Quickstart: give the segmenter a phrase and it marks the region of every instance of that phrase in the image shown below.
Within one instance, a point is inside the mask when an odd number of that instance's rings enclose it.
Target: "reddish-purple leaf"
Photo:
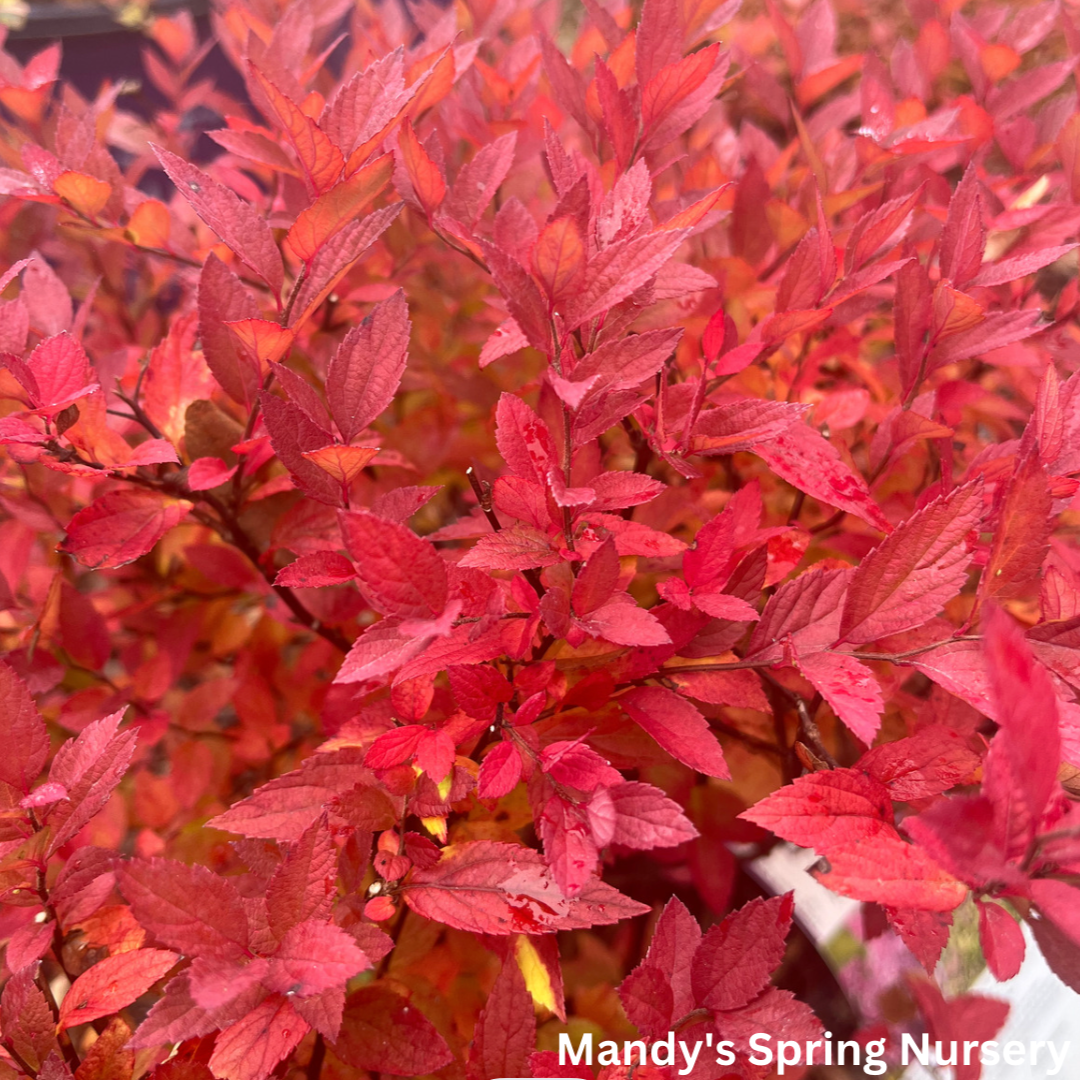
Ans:
[[[299,769],[274,779],[208,822],[210,826],[248,836],[289,841],[298,840],[319,817],[325,805],[358,784],[372,784],[374,775],[363,764],[365,752],[360,748],[348,747],[339,750],[314,754],[303,762]]]
[[[136,730],[117,731],[126,709],[121,710],[90,724],[74,739],[67,742],[57,751],[50,768],[50,781],[60,785],[66,791],[66,798],[54,804],[45,819],[52,829],[49,850],[54,851],[71,838],[104,807],[113,791],[122,779],[134,750],[137,736]]]
[[[1051,518],[1052,502],[1047,474],[1036,449],[1032,448],[1021,459],[998,504],[998,521],[995,529],[989,557],[981,581],[980,595],[989,599],[1010,599],[1022,595],[1033,585],[1045,557],[1052,525]]]
[[[371,962],[348,932],[330,922],[309,919],[296,924],[286,931],[270,961],[266,984],[271,990],[304,998],[334,987],[343,988],[350,978],[371,966]]]
[[[418,1008],[384,982],[378,982],[353,992],[347,1000],[340,1036],[334,1045],[336,1054],[351,1067],[397,1076],[413,1077],[432,1073],[453,1061],[453,1054],[437,1030]]]
[[[676,846],[697,836],[698,832],[687,818],[678,804],[666,797],[661,790],[649,784],[634,781],[615,785],[608,792],[614,816],[614,827],[610,842],[639,850]]]
[[[213,1050],[208,1063],[213,1075],[221,1080],[266,1080],[277,1064],[297,1046],[309,1029],[309,1024],[299,1015],[290,998],[275,994],[267,998],[239,1021],[223,1029],[216,1037]]]
[[[956,287],[962,287],[980,272],[986,240],[986,229],[982,219],[983,206],[976,166],[971,162],[953,193],[940,243],[939,262],[942,278],[950,280]]]
[[[326,390],[331,413],[345,442],[349,443],[386,409],[393,398],[405,369],[411,324],[403,291],[398,290],[390,299],[378,304],[367,318],[347,334],[332,357],[327,373]]]
[[[990,692],[996,706],[995,718],[1000,726],[984,764],[984,792],[1012,819],[1017,809],[1005,810],[1018,799],[1031,819],[1027,827],[1033,829],[1058,786],[1057,775],[1061,749],[1060,721],[1056,694],[1048,672],[1035,658],[1019,627],[1010,616],[994,607],[987,613],[983,641]]]
[[[266,281],[275,295],[280,297],[284,278],[281,256],[267,223],[254,207],[192,164],[166,150],[150,144],[163,168],[180,192],[204,221],[233,251],[247,266]]]
[[[118,885],[140,924],[163,943],[186,954],[233,959],[242,956],[248,947],[250,935],[242,898],[233,883],[200,865],[189,865],[170,859],[156,858],[125,863],[117,873]]]
[[[517,133],[512,131],[485,146],[463,167],[448,194],[442,210],[450,217],[473,229],[508,173],[513,162],[516,143]]]
[[[325,816],[309,827],[290,848],[268,884],[266,891],[267,920],[272,933],[279,939],[294,926],[309,919],[324,920],[330,918],[335,891],[337,864],[337,850]]]

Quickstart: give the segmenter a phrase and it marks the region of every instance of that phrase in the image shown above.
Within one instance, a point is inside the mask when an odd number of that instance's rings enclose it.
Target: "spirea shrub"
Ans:
[[[989,1040],[1005,1021],[1005,1005],[933,981],[953,924],[973,927],[992,975],[1013,977],[1030,938],[1062,980],[1080,990],[1080,555],[1075,544],[1080,443],[1077,235],[1080,230],[1079,14],[1071,4],[817,1],[791,5],[683,0],[585,2],[218,0],[205,41],[185,14],[154,21],[144,50],[146,95],[106,77],[92,100],[59,79],[60,47],[0,63],[1,286],[0,666],[0,1076],[5,1080],[247,1080],[437,1075],[449,1079],[595,1074],[557,1059],[558,1036],[731,1041],[735,1064],[698,1059],[694,1080],[768,1077],[747,1044],[752,1032],[808,1041],[839,1025],[858,1040],[902,1030]],[[867,939],[895,943],[892,981],[848,1000],[802,932],[792,894],[771,895],[746,866],[781,842],[814,850],[816,880],[862,905]],[[239,73],[233,96],[204,75],[212,50]],[[638,1080],[676,1075],[650,1064]]]

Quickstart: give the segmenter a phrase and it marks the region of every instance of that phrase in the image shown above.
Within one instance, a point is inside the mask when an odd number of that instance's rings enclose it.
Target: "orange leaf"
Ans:
[[[411,103],[409,110],[410,117],[417,117],[443,99],[453,86],[456,74],[456,68],[452,49],[448,48],[439,55],[433,55],[419,62],[411,69],[407,80],[410,84],[418,80],[426,67],[430,67],[430,71]]]
[[[716,205],[723,193],[730,185],[726,183],[658,226],[658,230],[669,231],[686,228],[691,228],[697,225]]]
[[[1000,43],[993,43],[985,46],[980,50],[979,59],[987,78],[993,82],[997,82],[1012,73],[1021,64],[1021,56],[1010,46]]]
[[[574,218],[567,216],[557,219],[546,226],[537,241],[535,255],[537,271],[552,303],[556,303],[564,296],[579,277],[583,268],[585,255],[584,245]]]
[[[393,157],[387,153],[334,186],[319,197],[297,217],[286,238],[286,243],[294,254],[305,261],[310,260],[326,241],[357,216],[383,189],[389,181],[393,170]]]
[[[167,209],[159,200],[147,199],[139,205],[131,215],[126,230],[127,235],[133,242],[142,246],[162,249],[167,247],[170,233],[170,217]]]
[[[442,203],[446,193],[446,184],[439,167],[430,159],[417,137],[410,121],[406,119],[400,132],[398,146],[402,162],[406,169],[416,197],[429,219]]]
[[[796,98],[799,108],[804,109],[813,104],[853,75],[861,70],[863,62],[862,54],[847,56],[828,66],[809,75],[799,82],[796,91]]]
[[[66,171],[59,175],[53,184],[53,190],[75,210],[86,218],[94,219],[106,207],[112,192],[111,185],[92,176],[78,172]]]
[[[294,148],[303,168],[310,187],[320,194],[333,186],[341,175],[344,164],[343,154],[319,126],[274,85],[255,65],[249,62],[249,70],[268,100]]]
[[[318,450],[303,452],[302,456],[341,482],[350,483],[379,452],[379,447],[373,447],[331,445]]]
[[[293,331],[274,322],[257,318],[249,318],[225,323],[247,349],[263,364],[281,359],[288,351],[292,344],[294,337]]]

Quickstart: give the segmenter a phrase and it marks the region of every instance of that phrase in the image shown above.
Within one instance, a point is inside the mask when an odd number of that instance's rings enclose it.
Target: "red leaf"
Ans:
[[[621,302],[648,281],[674,253],[687,235],[687,229],[661,231],[615,242],[598,252],[589,262],[579,288],[569,300],[564,314],[567,330],[573,330]]]
[[[511,131],[481,148],[473,158],[462,168],[443,205],[443,211],[451,218],[465,225],[470,230],[474,228],[508,173],[513,162],[517,136],[516,132]]]
[[[235,960],[243,955],[249,944],[248,922],[241,897],[232,883],[200,865],[188,865],[174,860],[157,858],[126,863],[117,871],[117,883],[140,924],[162,942],[186,954]]]
[[[552,931],[616,922],[646,909],[599,882],[586,886],[577,899],[569,902],[558,888],[538,851],[511,844],[478,841],[446,846],[439,862],[428,870],[414,869],[404,888],[404,900],[416,913],[455,928],[499,935],[515,933],[544,934]]]
[[[414,1077],[434,1072],[453,1061],[453,1055],[440,1034],[419,1009],[384,983],[376,983],[355,991],[347,1000],[341,1034],[335,1045],[335,1051],[346,1063],[355,1068],[398,1076]]]
[[[349,979],[371,966],[371,962],[346,931],[330,922],[308,919],[294,925],[286,931],[270,962],[266,985],[274,991],[305,998],[334,987],[344,988]]]
[[[299,839],[307,828],[319,818],[324,806],[337,796],[346,792],[358,784],[372,784],[374,775],[363,765],[364,751],[351,747],[335,751],[314,754],[303,762],[299,769],[274,779],[208,822],[211,827],[234,832],[247,836],[290,841]]]
[[[850,580],[840,626],[840,640],[860,644],[915,628],[936,615],[947,600],[955,596],[965,582],[970,555],[969,538],[983,516],[983,486],[976,482],[957,488],[917,511],[870,553],[861,560]]]
[[[614,815],[614,827],[611,842],[638,850],[647,850],[658,847],[672,847],[694,838],[699,833],[686,817],[678,804],[666,797],[661,790],[649,784],[637,782],[628,782],[616,785],[608,790]]]
[[[213,1075],[221,1080],[265,1080],[277,1064],[297,1046],[309,1029],[309,1025],[298,1013],[290,999],[275,994],[267,998],[239,1021],[223,1029],[216,1037],[213,1050],[208,1063]]]
[[[350,222],[356,219],[362,210],[382,192],[391,177],[393,162],[391,155],[385,154],[322,193],[314,202],[300,213],[288,233],[285,241],[291,251],[299,258],[307,262],[333,237]]]
[[[512,953],[503,961],[503,965],[477,1021],[470,1057],[470,1073],[479,1080],[487,1080],[491,1077],[511,1077],[524,1075],[529,1054],[534,1050],[536,1038],[536,1024],[532,997],[527,989],[520,969]]]
[[[290,848],[266,888],[267,923],[276,938],[280,940],[289,929],[308,919],[325,920],[330,917],[336,890],[337,849],[325,818],[321,818],[307,829]]]
[[[115,1013],[133,1002],[165,975],[181,959],[176,953],[154,949],[141,949],[105,957],[78,977],[61,1002],[58,1025],[61,1030]]]
[[[932,974],[948,941],[952,924],[952,912],[935,912],[905,909],[885,908],[889,923],[896,931],[927,973]]]
[[[72,302],[67,287],[53,269],[37,251],[24,263],[21,298],[29,313],[31,324],[39,332],[47,337],[60,334],[71,329],[73,314]]]
[[[783,640],[790,636],[802,656],[816,649],[823,649],[834,642],[838,633],[840,613],[850,574],[845,570],[831,570],[815,567],[781,586],[767,604],[750,640],[746,658],[780,660],[784,658]]]
[[[757,443],[752,448],[774,472],[800,490],[813,497],[854,515],[883,532],[890,533],[891,527],[871,495],[866,481],[844,462],[834,446],[806,424],[795,423],[779,436]]]
[[[867,213],[856,224],[848,241],[845,256],[845,269],[847,273],[857,270],[880,250],[887,242],[898,243],[906,230],[909,217],[923,195],[923,185],[907,196],[894,199]]]
[[[551,540],[547,534],[527,525],[516,524],[489,535],[481,536],[477,543],[463,557],[457,565],[482,569],[520,570],[553,565],[561,561],[560,556],[552,547]]]
[[[989,287],[1013,281],[1033,273],[1055,262],[1076,248],[1077,243],[1047,247],[1010,258],[1003,259],[981,270],[972,282],[972,286]]]
[[[659,70],[643,87],[641,92],[642,146],[647,149],[659,149],[686,130],[701,117],[715,98],[724,80],[729,64],[728,53],[720,53],[720,45],[714,44],[675,61]]]
[[[1026,828],[1034,830],[1054,792],[1058,790],[1057,773],[1061,747],[1060,724],[1056,693],[1048,673],[1034,657],[1020,629],[1010,617],[999,609],[992,609],[986,618],[983,643],[991,695],[996,705],[995,718],[1000,725],[984,764],[983,792],[993,800],[1014,827],[1017,808],[1011,805],[1018,800],[1030,818]]]
[[[446,183],[442,170],[431,159],[416,135],[411,123],[406,119],[400,130],[395,158],[395,184],[404,199],[417,206],[429,219],[442,204],[446,194]],[[403,168],[406,177],[400,176]]]
[[[943,912],[955,909],[967,896],[967,886],[942,869],[920,848],[904,842],[897,834],[880,834],[869,843],[857,841],[833,848],[827,858],[828,869],[814,871],[814,876],[833,891],[858,900],[881,903],[891,907]]]
[[[206,364],[223,390],[235,401],[249,408],[256,399],[262,376],[258,362],[240,347],[226,323],[259,317],[259,309],[253,297],[236,276],[212,251],[207,257],[200,272],[197,299],[199,322],[198,331]]]
[[[893,833],[893,812],[889,792],[875,780],[855,770],[842,768],[806,775],[766,797],[738,816],[771,831],[782,838],[825,855],[835,846],[870,840],[884,832]]]
[[[0,744],[7,748],[0,756],[0,782],[7,784],[22,793],[28,792],[40,773],[50,751],[50,742],[47,729],[23,680],[4,662],[0,662]]]
[[[522,774],[522,762],[520,753],[514,744],[508,741],[502,741],[490,750],[481,765],[478,781],[477,795],[482,799],[499,798],[509,793],[518,783]]]
[[[500,453],[513,474],[546,488],[548,484],[548,472],[557,462],[554,440],[546,424],[520,398],[505,392],[500,398],[496,411],[496,440]]]
[[[410,619],[429,619],[442,614],[447,604],[448,584],[446,565],[429,542],[420,538],[405,526],[367,512],[351,513],[341,512],[339,520],[346,547],[356,564],[357,576],[361,589],[375,608],[384,614]]]
[[[44,995],[35,982],[34,973],[28,969],[12,975],[6,980],[0,999],[0,1028],[5,1038],[31,1066],[39,1066],[58,1049],[55,1033],[55,1020]]]
[[[665,975],[673,996],[672,1017],[680,1017],[692,1011],[695,1002],[691,982],[692,960],[703,936],[699,925],[681,901],[674,897],[669,900],[656,924],[645,963],[658,969]]]
[[[52,829],[49,850],[54,851],[71,838],[104,807],[113,791],[123,777],[134,749],[137,735],[134,729],[117,732],[125,711],[121,710],[89,725],[74,739],[67,742],[57,751],[50,768],[50,781],[60,785],[66,792],[66,800],[55,803],[45,819]]]
[[[1006,981],[1014,977],[1019,971],[1024,958],[1026,949],[1024,937],[1019,924],[1003,906],[989,901],[976,900],[979,916],[979,931],[981,947],[989,969],[997,981]]]
[[[932,350],[927,369],[927,374],[953,362],[979,356],[990,351],[1021,340],[1039,331],[1039,313],[1036,309],[1005,312],[992,312],[976,325],[945,337]]]
[[[341,506],[344,502],[342,483],[303,455],[308,452],[320,450],[332,443],[331,433],[312,421],[300,407],[264,390],[260,390],[258,396],[267,430],[275,453],[287,469],[298,487],[307,494],[331,506]]]
[[[752,900],[705,934],[693,957],[691,977],[695,998],[701,1006],[715,1010],[738,1009],[750,1003],[768,986],[771,973],[782,961],[794,909],[793,893],[781,896]]]
[[[820,651],[802,655],[796,651],[796,662],[800,671],[823,697],[841,720],[858,739],[868,746],[873,742],[880,726],[884,703],[881,687],[870,668],[852,656],[843,653]]]
[[[83,346],[66,332],[48,338],[40,343],[26,360],[23,370],[28,373],[24,387],[34,408],[47,417],[53,417],[73,402],[96,389],[98,384]],[[11,362],[12,371],[21,381],[19,369]]]
[[[962,1042],[969,1041],[979,1044],[993,1040],[1002,1027],[1011,1007],[1007,1002],[975,994],[965,994],[946,1001],[936,983],[928,979],[910,978],[911,988],[930,1029],[930,1038],[936,1042],[940,1041],[944,1047],[954,1043],[959,1047]],[[983,1074],[979,1055],[975,1055],[966,1065],[962,1062],[955,1067],[955,1080],[977,1080]]]
[[[341,151],[312,119],[306,115],[249,60],[247,67],[249,73],[269,103],[295,151],[311,193],[319,194],[331,187],[342,173],[345,161]]]
[[[628,1017],[643,1035],[654,1038],[666,1032],[675,1018],[672,988],[666,976],[660,969],[645,962],[634,969],[618,987],[618,994]]]
[[[975,164],[970,163],[950,200],[948,214],[941,238],[939,261],[942,277],[958,287],[962,287],[979,273],[986,242],[986,229],[983,223],[983,203]]]
[[[150,551],[165,534],[186,517],[193,506],[191,502],[136,488],[126,488],[110,492],[76,514],[68,525],[67,535],[59,549],[75,557],[83,564],[93,569],[114,568],[126,565]]]
[[[303,555],[277,573],[274,582],[275,586],[283,586],[293,588],[315,588],[333,586],[351,581],[356,578],[355,568],[349,560],[335,552],[321,551]]]
[[[1008,599],[1024,595],[1037,576],[1046,554],[1050,535],[1052,502],[1047,475],[1036,448],[1032,448],[1021,459],[999,502],[998,520],[989,556],[980,584],[980,591],[983,598]]]
[[[574,288],[583,270],[586,253],[584,244],[575,220],[572,216],[563,216],[546,225],[539,237],[534,250],[537,274],[546,291],[552,305],[558,305]]]
[[[883,744],[868,751],[857,763],[857,767],[885,787],[893,801],[911,802],[931,797],[946,791],[969,778],[980,763],[980,757],[970,750],[959,733],[942,725],[921,728],[914,736]]]
[[[267,223],[254,207],[192,164],[164,149],[150,144],[163,168],[180,192],[204,221],[233,251],[248,267],[265,280],[276,297],[280,297],[284,278],[282,260]]]
[[[334,354],[327,371],[326,390],[329,407],[344,441],[349,443],[386,409],[392,400],[405,370],[411,325],[403,292],[399,289],[391,298],[377,305],[366,319],[347,334]]]
[[[618,700],[624,711],[674,757],[696,771],[723,779],[731,777],[720,746],[701,713],[688,701],[672,691],[659,686],[637,687]]]

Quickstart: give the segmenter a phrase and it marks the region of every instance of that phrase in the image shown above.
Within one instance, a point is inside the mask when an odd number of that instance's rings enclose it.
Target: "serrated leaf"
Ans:
[[[61,1003],[58,1026],[60,1030],[110,1015],[130,1004],[148,990],[174,966],[180,958],[177,954],[165,950],[142,949],[103,958],[76,979]]]

